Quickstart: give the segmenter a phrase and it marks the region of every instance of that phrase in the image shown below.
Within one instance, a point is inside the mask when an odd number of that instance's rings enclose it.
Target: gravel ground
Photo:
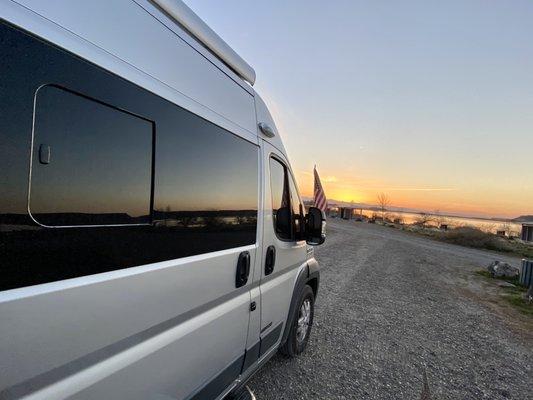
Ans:
[[[328,224],[329,234],[326,244],[315,250],[322,269],[312,335],[306,352],[292,361],[276,355],[249,383],[258,400],[278,399],[492,399],[533,399],[533,341],[530,335],[522,335],[491,307],[471,294],[480,289],[477,276],[471,273],[497,258],[494,254],[431,241],[389,228],[350,221],[330,220]],[[516,265],[517,259],[502,257]],[[427,376],[427,389],[424,391],[424,376]],[[423,391],[431,395],[423,398]]]

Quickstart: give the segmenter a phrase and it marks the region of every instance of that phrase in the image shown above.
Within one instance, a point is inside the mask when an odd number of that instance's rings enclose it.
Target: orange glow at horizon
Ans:
[[[490,190],[476,190],[470,191],[466,189],[439,187],[421,187],[389,185],[385,182],[375,181],[366,181],[362,183],[353,182],[346,178],[341,178],[336,175],[321,174],[321,181],[329,201],[353,202],[357,204],[366,204],[372,206],[377,204],[377,194],[386,193],[390,200],[390,206],[429,212],[435,212],[482,217],[498,217],[513,218],[523,215],[528,214],[527,210],[531,208],[529,202],[522,198],[512,198],[506,199],[504,195],[499,201],[495,200]],[[295,171],[301,195],[309,198],[313,198],[313,173],[301,170]]]
[[[416,2],[388,2],[386,13],[381,2],[339,2],[321,7],[305,7],[305,18],[291,18],[303,12],[298,2],[257,2],[256,19],[245,18],[246,7],[237,7],[232,18],[227,15],[221,2],[192,1],[197,11],[220,29],[221,36],[237,46],[260,74],[254,89],[268,106],[290,161],[302,195],[309,198],[313,196],[313,166],[317,165],[327,199],[376,205],[378,193],[387,193],[392,206],[428,212],[439,211],[450,215],[513,218],[523,215],[533,215],[533,104],[531,70],[533,63],[533,25],[531,21],[533,2],[498,2],[487,7],[481,2],[440,2],[437,7]],[[257,18],[273,29],[257,30]],[[270,49],[266,58],[264,48]]]

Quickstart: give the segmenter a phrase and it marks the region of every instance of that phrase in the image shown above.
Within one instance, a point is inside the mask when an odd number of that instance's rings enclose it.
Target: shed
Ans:
[[[354,208],[348,207],[340,207],[339,210],[339,214],[342,219],[348,220],[353,218],[354,214]]]
[[[525,241],[532,242],[533,242],[533,222],[529,222],[527,223],[523,223],[522,226],[522,232],[521,239]]]

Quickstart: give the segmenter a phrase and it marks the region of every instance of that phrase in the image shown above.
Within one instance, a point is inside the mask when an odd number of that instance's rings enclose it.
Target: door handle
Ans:
[[[276,251],[275,247],[272,245],[267,248],[266,252],[265,263],[265,276],[266,276],[272,273],[274,269],[276,258]]]
[[[236,278],[236,287],[238,288],[245,285],[247,282],[250,270],[250,255],[248,251],[244,251],[239,254],[237,265]]]

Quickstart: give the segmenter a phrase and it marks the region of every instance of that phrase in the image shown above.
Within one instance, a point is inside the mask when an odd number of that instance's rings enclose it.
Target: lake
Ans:
[[[511,234],[515,236],[520,236],[521,230],[521,223],[511,222],[501,220],[497,220],[439,215],[428,215],[431,220],[427,222],[427,225],[434,226],[439,226],[442,224],[447,224],[449,228],[463,227],[466,226],[474,227],[486,232],[495,233],[498,231],[506,231],[507,234]],[[386,212],[385,214],[388,219],[393,220],[399,218],[406,224],[412,224],[421,220],[421,214],[406,212]],[[363,209],[362,212],[365,217],[370,218],[374,215],[381,216],[381,212],[367,209]],[[361,210],[357,210],[358,214]]]

